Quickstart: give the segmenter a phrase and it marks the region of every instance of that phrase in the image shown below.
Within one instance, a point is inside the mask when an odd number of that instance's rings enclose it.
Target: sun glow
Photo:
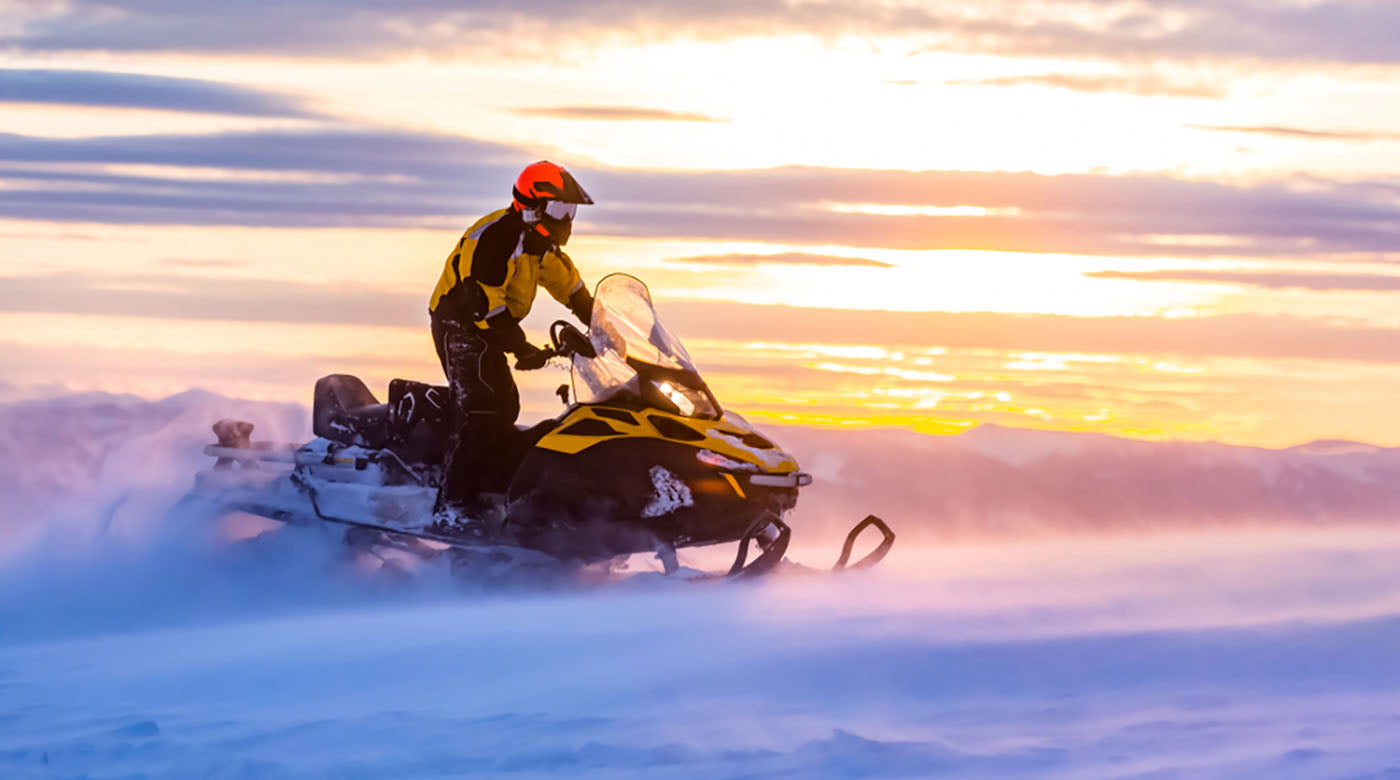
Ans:
[[[1039,313],[1078,316],[1147,316],[1211,306],[1222,294],[1199,285],[1145,284],[1087,276],[1095,270],[1142,265],[1132,260],[1076,256],[966,250],[917,251],[871,250],[861,254],[894,266],[882,268],[828,266],[793,269],[759,265],[725,270],[730,279],[709,279],[693,272],[674,280],[678,283],[655,285],[657,294],[679,298],[712,298],[760,304],[799,302],[808,307],[921,311]],[[829,253],[851,250],[832,247],[807,247],[807,251]],[[722,253],[721,245],[711,245],[714,254]]]

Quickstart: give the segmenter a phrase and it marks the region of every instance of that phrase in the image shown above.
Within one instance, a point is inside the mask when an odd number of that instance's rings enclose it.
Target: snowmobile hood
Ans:
[[[717,454],[738,464],[730,470],[747,470],[771,474],[788,474],[796,472],[799,467],[795,458],[757,431],[737,414],[726,412],[717,420],[681,416],[660,410],[607,404],[583,404],[572,408],[554,429],[535,445],[540,448],[568,454],[577,454],[603,442],[626,438],[656,439],[685,445]]]

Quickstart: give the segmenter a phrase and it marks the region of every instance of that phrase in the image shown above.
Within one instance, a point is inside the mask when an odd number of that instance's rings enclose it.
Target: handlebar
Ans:
[[[530,363],[524,366],[518,358],[514,365],[517,370],[534,370],[542,367],[555,357],[569,358],[576,354],[591,358],[597,354],[590,340],[573,324],[563,320],[553,322],[550,328],[550,336],[551,346],[541,349],[531,357]]]
[[[553,356],[572,357],[575,353],[588,358],[595,358],[597,354],[590,339],[581,331],[571,323],[564,320],[557,320],[550,326],[550,336]]]

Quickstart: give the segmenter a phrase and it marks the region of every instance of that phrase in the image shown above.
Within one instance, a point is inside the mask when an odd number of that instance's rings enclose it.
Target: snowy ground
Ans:
[[[5,635],[0,649],[0,777],[438,777],[477,774],[672,777],[856,776],[1217,777],[1400,777],[1400,536],[1264,533],[1216,538],[902,552],[888,571],[837,578],[790,577],[759,585],[684,585],[645,578],[586,592],[467,593],[439,583],[398,590],[333,576],[315,583],[278,565],[238,563],[243,572],[212,566],[143,572],[137,556],[67,588],[32,572],[6,584]]]
[[[24,519],[0,506],[0,549],[0,777],[452,777],[464,775],[638,777],[1121,777],[1400,778],[1400,530],[1258,529],[971,545],[898,545],[882,569],[836,577],[789,575],[754,584],[672,582],[651,574],[584,590],[469,588],[430,569],[410,584],[355,573],[316,532],[281,533],[242,548],[221,546],[197,516],[163,514],[188,465],[175,455],[200,442],[209,409],[195,409],[198,426],[179,428],[179,412],[112,408],[93,413],[73,442],[94,445],[86,471],[72,475],[39,462],[11,460],[14,490],[28,497]],[[795,554],[810,563],[828,562],[834,550],[809,538]],[[117,422],[128,418],[165,432],[137,443]]]

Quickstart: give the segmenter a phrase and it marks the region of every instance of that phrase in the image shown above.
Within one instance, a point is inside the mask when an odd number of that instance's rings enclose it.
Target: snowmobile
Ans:
[[[252,423],[225,419],[213,425],[218,441],[204,450],[217,461],[197,475],[194,495],[223,507],[292,523],[327,522],[345,526],[347,542],[396,546],[427,555],[446,550],[470,568],[488,557],[587,564],[639,553],[656,553],[667,575],[678,570],[676,549],[737,542],[735,560],[724,577],[750,577],[771,571],[784,557],[792,532],[783,518],[812,479],[790,455],[733,411],[722,409],[677,337],[660,321],[646,286],[634,277],[614,273],[598,283],[588,335],[563,320],[550,326],[551,354],[572,361],[572,387],[562,384],[557,391],[567,408],[557,417],[517,429],[495,459],[493,511],[465,526],[434,522],[432,509],[444,476],[442,465],[449,435],[449,388],[403,379],[391,380],[384,404],[354,375],[329,375],[316,382],[312,416],[315,439],[302,445],[252,441]],[[835,569],[871,567],[887,555],[896,537],[884,521],[872,514],[850,530]],[[857,538],[873,526],[883,537],[863,559],[849,562]]]

